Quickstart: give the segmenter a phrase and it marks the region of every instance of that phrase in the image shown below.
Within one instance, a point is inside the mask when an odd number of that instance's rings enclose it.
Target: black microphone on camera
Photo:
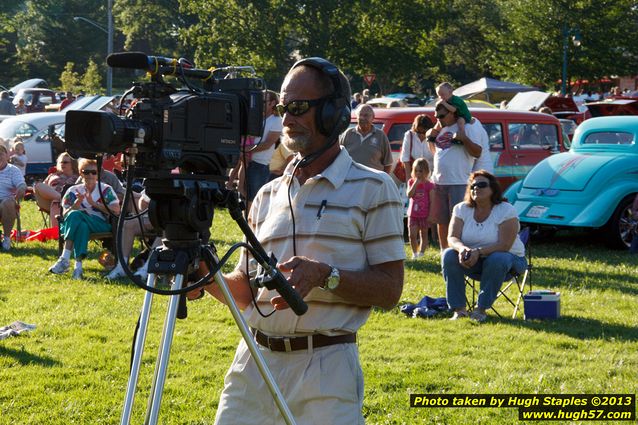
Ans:
[[[149,56],[142,52],[121,52],[109,54],[106,61],[109,67],[132,69],[138,69],[150,71],[155,71],[162,66],[176,66],[178,63],[178,59],[158,56]],[[182,66],[189,68],[191,64],[183,63]]]

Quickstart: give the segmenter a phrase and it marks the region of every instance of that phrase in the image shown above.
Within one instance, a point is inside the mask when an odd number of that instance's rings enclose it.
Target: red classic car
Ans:
[[[489,137],[490,149],[496,175],[504,189],[516,181],[523,178],[537,163],[550,155],[569,150],[569,140],[563,133],[559,120],[551,115],[534,112],[524,112],[484,108],[470,108],[471,114],[480,121],[486,130]],[[426,113],[434,122],[434,107],[408,107],[406,108],[375,108],[374,125],[384,131],[388,137],[395,157],[399,154],[405,132],[410,129],[415,116]],[[353,112],[352,123],[356,123],[356,118]]]

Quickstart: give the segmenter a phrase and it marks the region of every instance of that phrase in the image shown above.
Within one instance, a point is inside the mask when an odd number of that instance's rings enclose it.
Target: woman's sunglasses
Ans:
[[[325,97],[321,98],[312,100],[295,100],[290,102],[286,104],[278,104],[274,106],[276,110],[281,117],[284,113],[288,113],[293,116],[300,116],[306,113],[312,106],[316,106],[321,104],[325,101]]]
[[[84,175],[97,175],[97,170],[83,170],[80,172]]]
[[[475,183],[474,183],[470,185],[471,190],[473,190],[479,188],[486,188],[490,185],[488,184],[490,183],[483,181]]]

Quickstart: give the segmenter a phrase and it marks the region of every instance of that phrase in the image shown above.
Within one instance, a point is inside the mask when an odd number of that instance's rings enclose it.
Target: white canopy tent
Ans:
[[[478,80],[460,87],[453,91],[455,95],[465,99],[477,99],[486,101],[492,103],[498,103],[504,100],[509,101],[516,93],[537,90],[535,87],[527,86],[515,83],[498,80],[484,77]]]

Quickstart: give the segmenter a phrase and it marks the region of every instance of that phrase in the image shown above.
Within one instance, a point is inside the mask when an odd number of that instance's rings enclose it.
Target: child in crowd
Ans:
[[[23,143],[20,139],[14,143],[13,148],[13,153],[10,157],[9,162],[17,167],[21,170],[23,177],[26,173],[26,169],[28,158],[27,159],[25,148]]]
[[[418,158],[413,164],[411,175],[407,185],[407,196],[409,197],[408,216],[408,229],[410,242],[413,254],[411,259],[416,259],[423,256],[425,250],[428,246],[428,231],[431,209],[432,191],[435,185],[429,180],[430,170],[427,161],[423,158]]]
[[[15,107],[16,113],[16,115],[19,115],[27,113],[28,111],[23,98],[20,98],[18,102],[19,102],[17,106]]]
[[[457,113],[458,117],[459,117],[456,122],[458,126],[457,134],[465,137],[465,124],[470,123],[472,119],[472,117],[464,100],[457,96],[452,95],[454,89],[450,83],[444,82],[436,87],[436,92],[439,99],[448,110],[452,113]],[[438,120],[434,128],[438,131],[442,128]]]

